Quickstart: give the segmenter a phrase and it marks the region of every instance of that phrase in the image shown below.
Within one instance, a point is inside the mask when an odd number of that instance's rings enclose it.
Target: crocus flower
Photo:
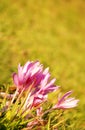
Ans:
[[[34,81],[35,86],[37,86],[43,77],[43,73],[42,72],[43,66],[41,65],[40,64],[37,60],[36,62],[31,61],[33,62],[28,61],[24,66],[21,66],[19,63],[18,70],[18,74],[16,73],[13,74],[13,80],[18,90],[21,91],[22,89],[26,90]]]
[[[30,89],[28,96],[24,105],[24,108],[28,108],[26,107],[31,108],[37,106],[43,102],[46,101],[48,93],[52,92],[58,89],[58,86],[54,85],[56,79],[50,79],[49,67],[48,69],[47,67],[44,71],[43,67],[44,66],[37,61],[35,62],[31,61],[33,62],[28,61],[23,67],[19,65],[18,68],[18,74],[14,73],[13,76],[13,80],[17,88],[18,92],[20,92],[24,89],[25,90],[27,90],[29,87]],[[16,97],[16,92],[15,95]]]
[[[74,98],[66,98],[72,94],[72,91],[70,91],[65,94],[63,95],[65,96],[63,96],[59,99],[57,104],[52,108],[55,109],[64,109],[76,107],[78,102],[80,101],[78,100],[77,100]]]
[[[33,90],[31,90],[28,96],[24,105],[24,108],[28,108],[27,107],[31,109],[32,107],[36,107],[42,103],[46,101],[49,93],[54,91],[58,89],[59,87],[55,85],[54,84],[55,80],[54,79],[49,82],[49,79],[47,82],[49,83],[44,83],[43,81],[43,84],[39,83],[41,84],[34,89],[33,87]]]

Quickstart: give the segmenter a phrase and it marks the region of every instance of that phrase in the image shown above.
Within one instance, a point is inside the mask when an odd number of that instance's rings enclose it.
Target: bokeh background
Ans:
[[[0,85],[10,83],[11,81],[11,76],[14,71],[17,71],[17,67],[20,62],[23,65],[26,61],[31,60],[39,60],[46,67],[50,66],[50,70],[52,74],[52,77],[56,77],[57,78],[57,82],[56,83],[61,86],[62,91],[73,90],[74,90],[74,95],[81,100],[76,111],[75,112],[77,116],[76,115],[75,121],[77,125],[77,130],[85,130],[85,0],[0,0]]]

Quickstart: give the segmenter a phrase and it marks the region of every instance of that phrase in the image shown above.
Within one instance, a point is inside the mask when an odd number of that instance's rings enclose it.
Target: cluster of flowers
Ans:
[[[18,74],[14,73],[13,75],[13,79],[16,86],[17,87],[16,92],[21,93],[22,91],[26,91],[31,85],[30,91],[24,106],[25,108],[27,107],[31,109],[33,107],[37,106],[46,100],[47,100],[48,93],[58,90],[59,88],[58,86],[54,85],[55,80],[56,80],[55,78],[51,80],[50,81],[50,77],[49,68],[45,68],[47,69],[43,70],[43,65],[38,62],[32,62],[28,61],[22,68],[19,63],[18,70]],[[68,108],[72,108],[76,106],[79,100],[75,100],[74,98],[69,98],[67,99],[68,96],[71,95],[72,91],[68,91],[70,92],[67,92],[64,96],[59,99],[58,100],[57,104],[52,108],[58,109],[56,108],[60,109],[59,108],[65,109]]]
[[[14,73],[13,76],[13,80],[16,87],[16,90],[14,94],[10,94],[7,96],[11,98],[11,104],[13,104],[13,103],[16,98],[17,97],[23,93],[27,91],[29,92],[23,106],[23,111],[28,110],[32,110],[33,108],[37,108],[36,111],[36,112],[38,116],[41,112],[42,114],[42,103],[44,103],[48,98],[48,94],[51,92],[57,91],[59,88],[59,86],[56,86],[55,83],[56,79],[51,79],[51,76],[49,72],[49,68],[44,69],[42,63],[41,65],[39,61],[34,62],[32,61],[28,61],[24,66],[18,65],[18,73]],[[77,100],[74,98],[68,98],[72,93],[72,91],[68,91],[70,92],[65,93],[63,96],[58,99],[56,104],[51,108],[52,110],[59,109],[64,109],[76,107],[79,100]]]

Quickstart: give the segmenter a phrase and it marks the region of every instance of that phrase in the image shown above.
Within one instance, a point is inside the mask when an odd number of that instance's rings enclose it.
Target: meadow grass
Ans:
[[[17,70],[17,67],[18,63],[24,64],[26,61],[31,60],[38,60],[42,63],[43,63],[45,67],[50,67],[50,70],[52,74],[52,76],[57,78],[57,82],[56,83],[61,86],[61,90],[64,91],[71,90],[69,89],[74,90],[74,94],[73,95],[77,97],[80,101],[80,102],[77,108],[73,110],[70,110],[66,116],[68,116],[69,120],[69,130],[84,130],[85,128],[85,111],[84,113],[85,106],[85,102],[84,98],[85,92],[85,40],[85,1],[83,0],[25,0],[0,0],[0,82],[1,86],[6,83],[6,84],[11,82],[11,76],[13,72]]]

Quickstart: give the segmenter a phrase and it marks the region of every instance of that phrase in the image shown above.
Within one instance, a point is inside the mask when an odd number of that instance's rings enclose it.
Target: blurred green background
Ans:
[[[77,130],[85,130],[85,111],[85,57],[85,0],[0,0],[0,84],[8,83],[10,82],[12,73],[17,70],[18,63],[24,64],[26,61],[31,60],[39,60],[46,67],[50,66],[50,70],[52,74],[52,77],[56,77],[57,79],[57,84],[61,86],[62,90],[65,91],[72,89],[74,90],[74,94],[77,98],[81,99],[77,109],[77,118],[78,126]]]

